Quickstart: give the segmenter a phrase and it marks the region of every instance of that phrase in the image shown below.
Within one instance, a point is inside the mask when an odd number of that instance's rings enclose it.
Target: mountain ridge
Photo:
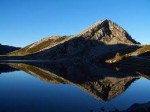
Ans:
[[[13,52],[7,53],[7,56],[26,56],[35,54],[45,51],[43,50],[47,51],[48,49],[52,49],[56,46],[60,46],[60,47],[55,50],[57,50],[61,47],[61,49],[69,49],[67,50],[63,50],[66,52],[78,52],[78,51],[82,52],[81,49],[85,50],[87,48],[93,48],[93,45],[96,46],[111,45],[123,44],[128,45],[133,45],[138,44],[127,32],[116,24],[111,21],[106,19],[106,20],[99,21],[93,25],[86,29],[82,31],[78,34],[71,36],[53,36],[46,38],[44,38],[39,41],[29,45],[23,48]],[[105,49],[106,52],[109,49]]]
[[[21,49],[0,56],[0,60],[8,60],[6,59],[12,60],[16,59],[17,60],[56,60],[73,59],[73,60],[77,58],[81,60],[91,60],[95,62],[110,63],[114,63],[132,56],[144,56],[141,54],[149,55],[145,57],[149,57],[150,48],[145,46],[141,45],[133,39],[132,38],[126,31],[115,23],[111,21],[106,19],[106,20],[99,21],[86,29],[75,35],[67,36],[53,36],[41,39],[41,40],[27,46]]]

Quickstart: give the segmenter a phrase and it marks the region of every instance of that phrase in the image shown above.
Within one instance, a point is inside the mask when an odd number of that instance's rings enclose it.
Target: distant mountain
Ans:
[[[35,55],[41,58],[45,58],[46,59],[59,56],[59,57],[63,56],[67,56],[78,55],[82,52],[87,52],[87,49],[89,53],[94,52],[97,50],[96,52],[103,53],[111,51],[109,50],[114,50],[122,47],[130,45],[133,45],[140,44],[134,40],[127,32],[117,25],[109,20],[104,20],[96,23],[95,24],[76,35],[70,36],[54,36],[46,38],[27,46],[19,50],[9,53],[7,54],[10,56],[24,56],[36,54]],[[117,46],[120,44],[125,45],[123,46]],[[95,48],[98,46],[99,46],[99,48]],[[94,47],[95,49],[95,50],[93,49]]]
[[[19,47],[15,47],[6,45],[1,45],[0,43],[0,54],[5,54],[16,50],[21,49]]]
[[[140,42],[135,41],[124,29],[120,27],[116,24],[111,21],[106,19],[107,20],[100,21],[96,23],[88,28],[82,31],[78,34],[70,36],[54,36],[45,38],[39,41],[25,47],[21,49],[8,53],[7,52],[7,57],[1,56],[0,55],[0,59],[21,59],[42,60],[52,60],[67,59],[71,59],[78,58],[86,60],[92,60],[98,62],[102,62],[101,61],[109,63],[113,63],[129,57],[132,56],[144,56],[141,54],[146,53],[145,55],[148,55],[147,52],[150,52],[150,48],[147,46],[143,46],[138,43]]]

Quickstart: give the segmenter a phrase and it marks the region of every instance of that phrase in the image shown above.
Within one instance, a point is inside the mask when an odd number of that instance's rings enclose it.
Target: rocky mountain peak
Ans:
[[[78,34],[76,35],[79,37],[85,37],[85,38],[97,40],[105,43],[106,44],[138,44],[138,42],[137,42],[133,39],[132,38],[124,29],[120,27],[115,23],[114,24],[111,20],[105,19],[107,20],[99,21],[88,28],[82,31]]]

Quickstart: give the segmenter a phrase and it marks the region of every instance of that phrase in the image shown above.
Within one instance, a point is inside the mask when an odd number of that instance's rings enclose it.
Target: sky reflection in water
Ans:
[[[116,108],[122,110],[126,109],[135,103],[145,103],[149,101],[150,101],[150,87],[149,89],[150,83],[149,79],[141,78],[132,83],[128,89],[120,95],[117,96],[109,101],[104,102],[96,99],[87,93],[80,89],[75,85],[63,84],[51,84],[47,82],[41,80],[33,76],[21,71],[16,71],[14,72],[4,73],[0,74],[0,106],[0,111],[4,111],[9,112],[7,111],[16,112],[27,112],[25,111],[32,112],[34,111],[39,112],[43,112],[41,111],[48,112],[52,111],[55,112],[88,112],[91,110],[97,111],[101,109],[100,108],[104,107],[106,110],[110,110]]]

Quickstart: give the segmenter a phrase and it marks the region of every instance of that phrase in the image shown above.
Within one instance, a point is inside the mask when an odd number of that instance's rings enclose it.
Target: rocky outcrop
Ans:
[[[105,43],[106,44],[138,44],[138,42],[137,42],[133,39],[132,38],[124,29],[120,27],[116,24],[111,21],[106,19],[107,20],[101,21],[100,21],[96,23],[90,27],[84,30],[78,34],[76,35],[80,37],[81,36],[86,38],[91,39],[97,40]]]
[[[143,104],[136,103],[134,104],[126,110],[120,112],[150,112],[150,102],[146,102],[148,103],[141,103]],[[118,110],[118,112],[119,112],[119,111]]]
[[[122,111],[117,109],[109,111],[112,112],[150,112],[150,102],[146,102],[148,103],[136,103],[132,105],[127,109]]]

